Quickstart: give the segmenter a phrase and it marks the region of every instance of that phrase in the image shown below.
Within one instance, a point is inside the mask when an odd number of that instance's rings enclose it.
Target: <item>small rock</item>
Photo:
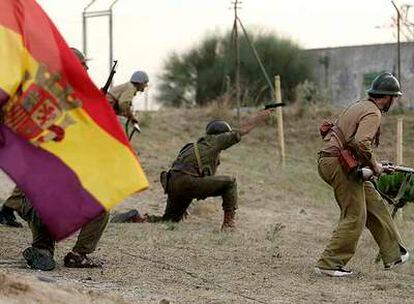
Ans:
[[[37,275],[39,276],[36,276],[38,280],[43,282],[52,283],[56,282],[56,279],[51,277],[43,276]]]
[[[170,304],[170,301],[165,299],[163,299],[158,303],[161,304]]]

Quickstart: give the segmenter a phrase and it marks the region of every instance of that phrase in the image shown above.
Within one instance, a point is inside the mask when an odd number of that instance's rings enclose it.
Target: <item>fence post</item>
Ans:
[[[397,129],[396,148],[396,161],[397,165],[402,165],[403,163],[403,122],[404,118],[403,117],[399,117],[397,120]]]
[[[280,152],[282,167],[285,167],[285,146],[284,135],[283,116],[282,107],[278,107],[276,110],[277,117],[278,135],[280,150]],[[279,75],[275,76],[275,101],[278,103],[282,102],[281,87],[281,80]]]
[[[404,118],[400,116],[397,120],[397,127],[396,146],[396,161],[397,165],[403,165],[403,122]],[[400,220],[400,222],[403,218],[403,213],[401,208],[395,215],[395,219]]]

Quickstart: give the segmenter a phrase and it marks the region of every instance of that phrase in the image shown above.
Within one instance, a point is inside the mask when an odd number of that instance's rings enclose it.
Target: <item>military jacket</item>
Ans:
[[[337,119],[336,124],[344,135],[347,145],[353,151],[357,158],[363,165],[367,165],[375,170],[377,167],[377,161],[373,149],[374,140],[378,134],[382,115],[380,110],[374,102],[368,99],[363,99],[352,104],[341,113]],[[337,139],[331,131],[324,138],[320,151],[327,153],[334,153],[339,150],[341,146]]]
[[[196,144],[198,148],[202,168],[199,168],[194,144],[188,144],[182,148],[172,166],[171,170],[182,171],[191,174],[191,168],[195,168],[195,172],[198,172],[200,176],[207,176],[214,175],[220,162],[219,157],[220,152],[228,148],[237,143],[241,140],[241,135],[237,130],[216,135],[207,135],[198,139]]]
[[[107,95],[108,100],[111,104],[113,106],[117,103],[119,107],[120,113],[116,113],[125,115],[129,110],[132,104],[132,101],[137,92],[137,90],[133,84],[129,82],[126,83],[122,84],[114,87],[110,89]]]

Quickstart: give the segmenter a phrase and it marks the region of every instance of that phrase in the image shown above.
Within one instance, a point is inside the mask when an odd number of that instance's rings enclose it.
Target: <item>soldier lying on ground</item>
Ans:
[[[51,270],[55,268],[54,254],[55,242],[49,233],[45,225],[43,225],[37,213],[26,198],[24,194],[20,189],[16,187],[11,196],[7,198],[0,210],[0,223],[12,227],[22,227],[22,224],[16,221],[14,210],[27,222],[32,232],[33,237],[32,246],[27,248],[23,251],[23,255],[27,262],[27,264],[30,268],[42,270]],[[102,263],[90,259],[87,255],[95,251],[97,244],[101,237],[109,219],[109,213],[105,212],[94,220],[83,227],[80,232],[76,243],[72,250],[64,258],[64,266],[74,268],[84,268],[101,267]],[[72,48],[72,50],[86,71],[88,68],[85,57],[79,50]]]
[[[220,152],[239,142],[243,136],[249,133],[259,123],[265,120],[271,113],[274,109],[260,111],[260,112],[242,122],[239,130],[232,130],[231,126],[226,122],[222,120],[214,120],[207,124],[206,129],[206,134],[198,139],[196,143],[190,143],[184,146],[179,152],[169,171],[161,173],[161,182],[165,192],[168,196],[167,201],[166,208],[163,216],[140,216],[138,212],[133,210],[114,217],[112,222],[154,222],[167,221],[178,222],[182,220],[193,199],[202,200],[208,197],[221,196],[223,201],[222,206],[224,213],[224,217],[222,229],[235,228],[235,211],[237,208],[237,187],[236,178],[229,176],[215,175],[217,168],[220,163]]]

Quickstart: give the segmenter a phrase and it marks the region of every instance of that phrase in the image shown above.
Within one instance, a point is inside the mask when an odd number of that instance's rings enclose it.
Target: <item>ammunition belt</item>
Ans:
[[[173,167],[171,169],[172,172],[178,172],[193,176],[199,177],[201,176],[198,169],[194,166],[190,164],[182,163],[174,163]]]
[[[337,157],[339,156],[339,152],[328,152],[320,151],[318,154],[320,158],[329,157]]]

